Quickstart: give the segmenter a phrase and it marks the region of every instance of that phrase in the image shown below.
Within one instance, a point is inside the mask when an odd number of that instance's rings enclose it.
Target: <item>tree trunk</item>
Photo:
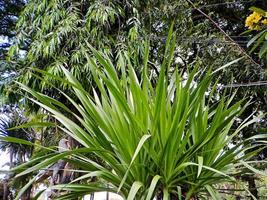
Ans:
[[[7,180],[3,180],[2,184],[3,188],[2,187],[3,191],[3,200],[8,200],[8,195],[9,197],[10,192],[8,184],[8,181]]]
[[[245,175],[247,176],[243,176],[240,178],[244,181],[247,181],[248,183],[248,188],[251,194],[257,199],[259,199],[257,187],[255,181],[255,177],[253,176],[249,176]],[[249,199],[253,200],[254,198],[252,197]]]
[[[106,200],[109,200],[109,192],[107,192],[106,195]]]
[[[90,198],[90,200],[94,200],[94,193],[91,193]]]
[[[257,199],[259,199],[258,193],[255,181],[255,179],[252,175],[252,177],[248,177],[250,178],[246,181],[248,181],[249,189],[249,190],[253,196]],[[255,199],[252,197],[251,197],[251,200]]]

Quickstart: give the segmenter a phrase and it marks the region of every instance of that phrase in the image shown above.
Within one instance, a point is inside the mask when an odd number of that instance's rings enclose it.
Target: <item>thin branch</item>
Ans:
[[[213,25],[225,35],[226,39],[227,39],[232,42],[230,43],[232,44],[238,48],[250,61],[259,67],[260,67],[260,64],[259,64],[249,55],[247,53],[244,49],[229,36],[212,18],[200,9],[196,7],[192,1],[190,0],[186,0],[188,3],[192,5],[194,9],[195,9],[204,16],[210,21],[211,21]]]
[[[257,0],[251,1],[253,0],[250,0],[246,1],[235,1],[219,3],[210,4],[201,6],[200,9],[205,8],[214,7],[227,5],[238,4],[238,3],[240,4],[249,3],[253,3],[257,2]]]
[[[260,86],[267,86],[267,81],[259,81],[257,82],[243,83],[231,84],[224,86],[223,87],[223,88],[238,87],[245,87]]]

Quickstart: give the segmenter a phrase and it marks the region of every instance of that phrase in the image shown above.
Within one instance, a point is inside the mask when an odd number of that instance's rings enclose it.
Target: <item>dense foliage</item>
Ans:
[[[125,62],[125,52],[130,52],[133,63],[138,71],[143,53],[142,45],[145,38],[149,38],[151,42],[151,54],[149,68],[158,73],[164,49],[167,32],[172,21],[174,22],[177,33],[177,46],[176,55],[180,60],[179,64],[183,67],[193,66],[195,61],[200,58],[203,63],[217,67],[243,55],[233,42],[223,39],[224,35],[208,20],[196,10],[192,9],[191,5],[186,0],[180,1],[149,1],[145,2],[133,1],[116,1],[112,2],[104,1],[52,1],[44,0],[40,4],[35,1],[30,1],[20,17],[18,24],[16,44],[10,51],[10,55],[17,55],[21,49],[26,49],[25,58],[13,61],[13,65],[18,69],[19,80],[39,91],[54,95],[52,89],[44,81],[54,82],[48,75],[41,81],[32,76],[31,68],[36,67],[47,71],[55,75],[63,74],[60,68],[62,65],[68,69],[89,89],[91,84],[88,63],[91,53],[86,47],[86,43],[89,43],[101,51],[107,53],[118,68]],[[217,13],[211,16],[217,19],[225,14],[218,8],[227,5],[227,15],[235,9],[234,13],[243,12],[242,7],[250,4],[228,4],[209,7],[209,4],[213,5],[213,1],[208,1],[204,4],[196,3],[208,13],[215,8]],[[223,23],[218,20],[218,24],[225,24],[230,27],[239,26],[234,31],[227,33],[236,35],[240,34],[240,23],[224,18]],[[237,77],[258,68],[251,67],[241,71],[238,69],[231,72],[227,77],[235,76],[239,81]],[[243,63],[246,67],[251,65],[251,59],[245,59]],[[240,37],[236,37],[237,42],[245,43]],[[15,96],[11,95],[12,101]],[[9,94],[13,92],[10,88]],[[241,22],[245,19],[240,18]]]

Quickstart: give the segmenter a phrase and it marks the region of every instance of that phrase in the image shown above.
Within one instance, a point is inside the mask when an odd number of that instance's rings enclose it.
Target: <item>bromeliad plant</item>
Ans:
[[[71,199],[98,191],[110,191],[117,192],[124,198],[130,200],[154,199],[172,199],[191,198],[212,196],[213,199],[220,199],[219,194],[216,190],[216,184],[235,181],[234,174],[241,169],[240,162],[247,161],[253,153],[246,154],[247,149],[251,150],[252,146],[245,141],[235,145],[230,145],[232,140],[250,121],[243,122],[235,131],[231,129],[236,117],[246,108],[241,106],[242,102],[232,103],[233,97],[229,98],[222,96],[218,102],[210,103],[217,86],[210,86],[216,72],[200,70],[196,67],[193,71],[187,73],[186,79],[176,70],[170,75],[175,46],[174,39],[169,35],[167,40],[167,46],[158,81],[155,87],[150,83],[148,68],[149,44],[146,48],[142,78],[137,77],[129,59],[126,66],[118,73],[109,58],[89,46],[94,55],[90,62],[90,68],[95,84],[93,95],[89,94],[70,72],[62,68],[67,81],[55,76],[56,79],[67,82],[72,88],[79,101],[74,101],[68,94],[62,93],[76,110],[72,111],[62,103],[45,95],[36,92],[21,83],[21,87],[35,97],[31,100],[50,112],[61,123],[58,127],[81,144],[80,148],[62,153],[53,152],[38,158],[33,159],[14,170],[18,170],[28,166],[28,168],[16,176],[19,176],[42,169],[62,159],[75,165],[84,174],[69,184],[52,186],[52,189],[57,190],[60,195],[57,199]],[[234,167],[239,164],[239,170]],[[70,113],[74,117],[67,117]],[[37,176],[29,183],[33,183]],[[94,176],[94,182],[90,181]]]

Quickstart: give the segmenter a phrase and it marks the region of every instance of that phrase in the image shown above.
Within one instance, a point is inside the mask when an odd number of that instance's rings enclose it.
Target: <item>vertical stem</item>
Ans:
[[[257,199],[259,199],[258,193],[255,181],[255,178],[253,177],[249,177],[248,180],[249,190],[253,196]],[[251,197],[251,200],[255,199],[252,197]]]
[[[109,192],[107,190],[106,196],[106,200],[109,200]],[[109,184],[107,184],[107,188],[109,188]]]
[[[90,198],[90,200],[94,200],[94,193],[91,193]]]

